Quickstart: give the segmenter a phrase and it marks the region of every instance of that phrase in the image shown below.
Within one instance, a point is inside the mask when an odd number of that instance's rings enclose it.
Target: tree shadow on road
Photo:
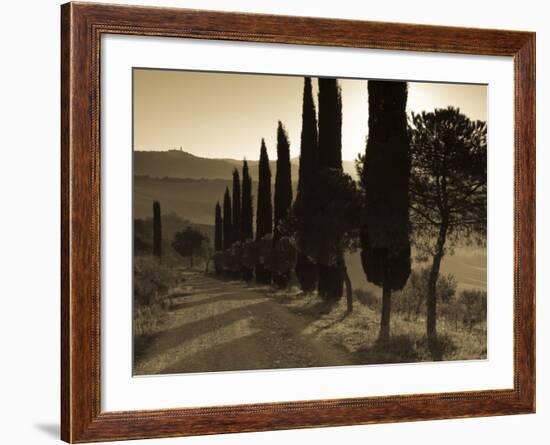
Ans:
[[[235,291],[231,290],[224,292],[217,292],[211,296],[206,296],[200,299],[193,299],[184,297],[171,304],[168,309],[170,311],[176,311],[182,309],[188,309],[208,304],[214,304],[223,301],[238,301],[257,300],[261,300],[261,296],[257,295],[248,295],[245,293],[235,295]]]
[[[143,344],[135,340],[134,345],[134,367],[138,368],[140,363],[154,356],[168,353],[171,349],[208,333],[222,328],[250,316],[251,311],[261,311],[260,305],[266,304],[260,302],[231,309],[207,318],[191,322],[172,328],[161,331],[152,338],[147,339],[147,343]],[[156,341],[156,340],[162,337],[162,341]]]

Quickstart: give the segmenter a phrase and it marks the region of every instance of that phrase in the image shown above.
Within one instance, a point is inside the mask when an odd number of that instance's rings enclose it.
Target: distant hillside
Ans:
[[[145,218],[151,216],[153,200],[160,200],[163,213],[174,213],[195,223],[212,225],[214,220],[214,207],[218,199],[222,203],[223,195],[227,186],[232,191],[232,179],[226,179],[156,178],[145,176],[134,176],[134,218]],[[257,181],[252,180],[253,208],[256,208]],[[296,192],[294,183],[294,197]]]
[[[170,244],[176,232],[183,230],[189,226],[198,230],[207,235],[210,241],[213,242],[214,236],[214,226],[206,224],[198,224],[182,218],[177,214],[173,212],[166,212],[162,211],[162,233],[164,241]],[[145,217],[135,217],[135,221],[134,232],[144,241],[152,245],[153,227],[153,221],[151,216],[147,216]]]
[[[156,200],[160,201],[163,213],[176,213],[182,218],[189,220],[195,223],[212,225],[214,217],[214,207],[217,200],[221,201],[226,187],[232,188],[232,181],[219,179],[188,179],[166,178],[154,178],[142,176],[134,176],[134,218],[145,218],[151,216],[152,202]],[[253,190],[257,188],[257,183],[253,183]]]
[[[184,151],[175,150],[167,151],[134,151],[134,175],[161,178],[167,177],[172,178],[207,179],[231,179],[232,169],[242,167],[242,160],[230,159],[214,159],[199,157]],[[254,180],[258,180],[258,160],[248,160],[251,176]],[[344,161],[344,170],[354,178],[356,177],[354,161]],[[297,157],[292,162],[292,180],[297,182],[299,161]],[[274,178],[276,170],[276,160],[271,160],[271,169]]]

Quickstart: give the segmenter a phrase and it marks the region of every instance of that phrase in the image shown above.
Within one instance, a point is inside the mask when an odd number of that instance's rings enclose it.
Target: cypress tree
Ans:
[[[224,250],[231,248],[233,242],[232,227],[233,229],[232,214],[232,206],[230,194],[227,187],[224,195],[223,218],[223,246]]]
[[[223,250],[223,227],[221,208],[218,200],[216,204],[215,209],[215,251],[217,252]]]
[[[249,239],[253,239],[253,215],[252,192],[252,180],[249,173],[249,168],[246,159],[243,161],[242,176],[242,195],[241,218],[241,235],[243,240]]]
[[[409,232],[409,180],[410,172],[409,137],[407,131],[406,104],[407,100],[407,86],[406,82],[380,81],[368,81],[369,109],[369,131],[364,160],[362,181],[365,192],[364,214],[362,219],[361,236],[361,256],[363,268],[369,281],[382,288],[382,307],[379,340],[383,342],[388,340],[390,335],[391,292],[404,288],[410,273],[411,267]]]
[[[241,236],[244,244],[253,239],[253,215],[252,192],[252,183],[246,158],[243,162],[242,173],[242,194],[241,217]],[[242,272],[242,276],[245,281],[249,281],[252,279],[253,273],[252,269],[243,264]]]
[[[215,207],[215,230],[214,253],[213,257],[216,274],[221,274],[223,270],[223,222],[221,206],[218,200]]]
[[[233,231],[232,229],[233,242],[238,242],[242,241],[241,230],[241,188],[239,174],[238,170],[234,168],[233,175],[233,188],[232,205]]]
[[[275,243],[281,238],[280,223],[284,221],[287,216],[292,203],[291,167],[290,164],[290,146],[287,134],[281,122],[279,120],[277,131],[277,153],[276,172],[274,202],[274,231],[273,238]]]
[[[315,188],[318,160],[318,134],[316,113],[312,90],[311,78],[305,77],[304,81],[302,115],[302,123],[300,153],[299,176],[296,201],[294,207],[294,213],[296,220],[296,235],[298,251],[295,271],[302,290],[306,293],[312,292],[316,288],[318,279],[318,266],[310,259],[312,255],[307,255],[311,247],[306,240],[310,234],[312,210],[317,196]]]
[[[341,139],[342,129],[342,107],[340,90],[335,78],[319,78],[319,90],[318,99],[319,103],[318,158],[320,199],[326,199],[331,192],[331,187],[329,175],[331,170],[342,171]],[[335,229],[328,238],[321,240],[322,252],[318,259],[319,277],[318,290],[321,297],[326,300],[335,301],[339,300],[343,295],[344,277],[344,271],[339,264],[343,263],[343,252],[339,252],[334,256],[327,253],[333,251],[341,236]],[[332,231],[328,228],[327,232]]]
[[[274,220],[273,247],[276,248],[277,244],[281,237],[281,226],[287,219],[292,203],[292,190],[291,177],[290,154],[290,146],[287,134],[281,122],[279,120],[277,131],[277,153],[276,174],[274,198]],[[288,284],[290,271],[286,271],[278,274],[275,278],[278,286],[284,287]]]
[[[342,170],[341,140],[342,130],[342,114],[341,93],[336,79],[332,78],[319,78],[319,91],[318,95],[319,107],[319,150],[318,155],[320,168],[338,169]]]
[[[161,215],[161,210],[159,201],[154,201],[153,204],[153,255],[160,260],[162,256],[162,238]]]
[[[271,234],[273,228],[272,217],[271,180],[271,173],[267,151],[264,139],[262,139],[261,144],[259,167],[259,176],[257,200],[256,219],[256,241],[259,242],[265,236]],[[264,266],[265,261],[260,258],[256,267],[256,281],[260,283],[267,284],[271,284],[271,272]]]

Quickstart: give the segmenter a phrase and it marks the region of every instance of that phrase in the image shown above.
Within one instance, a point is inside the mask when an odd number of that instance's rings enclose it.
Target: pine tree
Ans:
[[[300,154],[299,176],[296,201],[294,207],[297,245],[298,251],[295,271],[302,290],[306,293],[314,291],[317,286],[318,278],[318,267],[311,258],[311,247],[308,242],[312,224],[311,218],[313,214],[312,208],[315,204],[317,195],[315,188],[318,160],[318,132],[315,105],[313,100],[311,78],[307,77],[304,80],[302,115],[302,124]]]
[[[262,138],[259,165],[259,175],[256,216],[256,240],[258,244],[266,235],[271,235],[273,227],[272,219],[273,215],[271,192],[271,173],[267,151],[264,140]],[[256,269],[256,280],[260,283],[267,284],[271,284],[271,274],[264,264],[266,259],[260,257]]]
[[[410,132],[411,175],[410,182],[410,214],[418,254],[427,259],[431,257],[431,262],[426,299],[427,315],[427,335],[433,352],[437,352],[437,289],[442,259],[459,243],[485,244],[486,240],[487,208],[487,124],[481,121],[471,121],[457,109],[450,107],[445,109],[437,109],[430,113],[412,114]]]
[[[159,201],[154,201],[153,204],[153,255],[160,260],[162,256],[162,233],[161,214],[161,210]]]
[[[215,207],[215,251],[217,252],[223,250],[223,225],[222,214],[220,205],[218,200]]]
[[[379,341],[388,341],[390,334],[391,292],[404,288],[410,273],[411,267],[409,232],[409,183],[410,169],[409,140],[406,115],[407,87],[406,82],[380,81],[368,81],[369,107],[369,131],[361,179],[365,194],[363,222],[361,229],[361,256],[363,268],[369,281],[382,288],[382,307]]]
[[[234,168],[233,175],[233,188],[232,205],[233,231],[232,229],[233,242],[242,242],[241,229],[241,188],[239,174],[238,170]]]
[[[292,203],[292,188],[291,177],[290,154],[290,146],[287,134],[281,122],[279,120],[277,132],[277,153],[276,174],[274,198],[274,218],[273,247],[277,249],[277,244],[282,236],[281,231],[281,227],[287,220]],[[278,286],[285,287],[288,283],[290,276],[290,271],[286,271],[278,274],[275,278]]]
[[[224,195],[223,218],[223,246],[224,250],[230,249],[232,245],[233,241],[232,228],[233,228],[232,215],[232,206],[230,194],[227,187]]]
[[[342,172],[341,138],[342,132],[342,107],[340,90],[335,78],[319,78],[319,91],[318,98],[319,104],[318,167],[319,171],[318,186],[320,199],[327,199],[332,192],[330,174],[334,171]],[[344,261],[344,253],[338,250],[333,254],[342,234],[335,230],[321,242],[322,250],[318,258],[319,272],[319,282],[318,286],[319,294],[324,300],[337,301],[343,296],[344,270],[341,266]]]
[[[242,173],[242,194],[241,217],[241,234],[243,242],[246,246],[245,252],[249,253],[253,251],[254,243],[249,243],[253,238],[253,215],[252,192],[252,183],[246,158],[243,162]],[[242,276],[245,281],[250,281],[253,276],[253,270],[243,262]]]

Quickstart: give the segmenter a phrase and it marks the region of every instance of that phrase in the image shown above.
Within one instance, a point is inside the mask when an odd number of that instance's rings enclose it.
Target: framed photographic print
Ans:
[[[66,3],[61,9],[62,113],[62,439],[70,443],[449,418],[533,413],[535,402],[535,33],[97,4]]]

